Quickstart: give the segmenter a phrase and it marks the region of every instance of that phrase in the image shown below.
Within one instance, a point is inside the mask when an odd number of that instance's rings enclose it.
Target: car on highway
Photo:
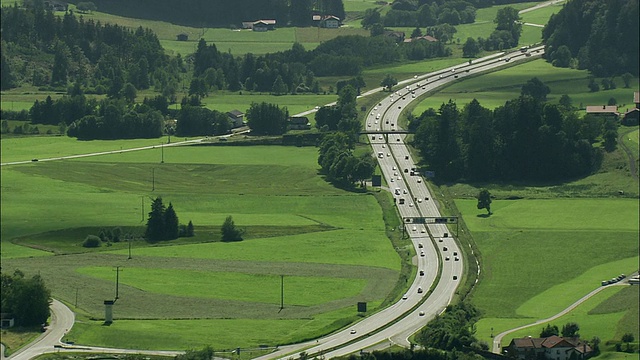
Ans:
[[[455,256],[457,257],[454,257],[455,262],[456,261],[459,261],[459,257]]]
[[[418,287],[417,292],[419,293],[423,293],[423,291],[421,287]]]
[[[420,311],[419,314],[419,316],[424,316],[425,314],[425,312],[424,311]]]
[[[424,276],[424,271],[422,270],[420,270],[419,273],[420,276]]]
[[[403,294],[402,300],[407,300],[408,299],[408,295],[406,293],[404,296]]]
[[[354,329],[353,328],[350,332],[350,334],[356,334],[356,330]]]
[[[412,229],[412,231],[417,231],[417,227],[415,226],[413,226]]]
[[[417,183],[421,183],[422,182],[421,178],[418,178],[417,181]]]
[[[424,257],[425,255],[424,251],[421,251],[420,255],[422,256],[420,257]]]
[[[443,247],[443,251],[447,251],[449,249],[447,247]]]
[[[423,248],[423,244],[422,243],[418,243],[418,247],[421,248]]]
[[[451,258],[447,256],[446,258],[445,256],[445,261],[449,261],[450,259]]]

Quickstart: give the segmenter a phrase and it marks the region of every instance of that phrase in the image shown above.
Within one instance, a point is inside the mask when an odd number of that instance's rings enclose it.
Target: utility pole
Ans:
[[[119,298],[119,274],[121,266],[116,266],[116,290],[114,302]]]
[[[284,275],[281,275],[281,302],[280,309],[281,311],[284,307]]]

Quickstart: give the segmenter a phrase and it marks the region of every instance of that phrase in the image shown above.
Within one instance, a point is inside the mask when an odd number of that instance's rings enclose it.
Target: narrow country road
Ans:
[[[617,286],[624,285],[624,283],[616,283],[616,284],[605,286],[601,286],[592,291],[562,311],[548,318],[536,321],[536,322],[525,325],[505,331],[499,334],[494,338],[492,352],[497,354],[501,353],[501,342],[503,337],[511,333],[527,328],[554,320],[566,314],[574,309],[581,304],[601,291],[612,286]]]

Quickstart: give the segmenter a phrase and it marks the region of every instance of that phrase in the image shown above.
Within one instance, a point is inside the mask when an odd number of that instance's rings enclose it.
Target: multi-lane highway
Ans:
[[[408,337],[423,327],[430,320],[446,308],[454,294],[464,272],[463,256],[457,242],[444,224],[411,224],[405,224],[405,229],[416,251],[417,274],[409,289],[400,301],[346,329],[312,342],[282,347],[276,352],[259,359],[288,358],[303,350],[310,355],[322,355],[327,358],[345,355],[381,344],[392,344],[409,345]],[[426,217],[440,217],[440,212],[421,176],[411,176],[411,169],[417,167],[405,144],[405,135],[392,133],[399,130],[398,121],[405,106],[427,92],[457,79],[486,71],[533,56],[540,56],[544,49],[540,47],[528,51],[508,54],[501,53],[435,72],[418,76],[400,83],[403,88],[390,94],[382,100],[367,114],[364,125],[373,150],[388,186],[394,195],[401,218]]]
[[[409,346],[408,337],[424,326],[427,322],[444,310],[453,296],[464,272],[464,259],[456,241],[444,224],[419,224],[407,223],[404,228],[415,249],[417,273],[405,296],[396,303],[343,330],[310,342],[281,347],[276,351],[259,359],[290,358],[303,351],[310,355],[321,355],[327,358],[345,355],[376,346],[386,346],[394,343]],[[406,135],[393,132],[400,131],[398,124],[402,111],[410,102],[418,100],[422,94],[455,80],[486,71],[532,56],[542,55],[543,47],[537,47],[526,52],[506,53],[497,54],[453,67],[422,75],[400,82],[402,89],[391,93],[370,110],[365,120],[365,130],[375,132],[367,135],[384,177],[395,198],[399,213],[404,218],[441,216],[439,210],[421,176],[411,175],[411,169],[416,166],[405,144]],[[21,355],[17,353],[9,358],[31,358],[30,354],[42,353],[54,351],[51,341],[46,340],[48,350],[37,344],[33,350],[24,349]],[[58,341],[62,335],[56,333],[46,338]],[[109,352],[136,352],[132,350],[109,349]],[[380,87],[362,95],[379,92]],[[65,325],[63,332],[71,327]],[[84,350],[76,347],[75,352]],[[70,345],[65,351],[72,350]]]

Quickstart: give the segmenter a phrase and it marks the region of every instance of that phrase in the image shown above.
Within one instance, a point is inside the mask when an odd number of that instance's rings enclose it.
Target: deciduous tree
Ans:
[[[492,201],[490,192],[486,189],[482,189],[479,193],[477,197],[478,199],[477,208],[480,209],[486,209],[489,215],[491,215],[491,213],[490,206]]]

